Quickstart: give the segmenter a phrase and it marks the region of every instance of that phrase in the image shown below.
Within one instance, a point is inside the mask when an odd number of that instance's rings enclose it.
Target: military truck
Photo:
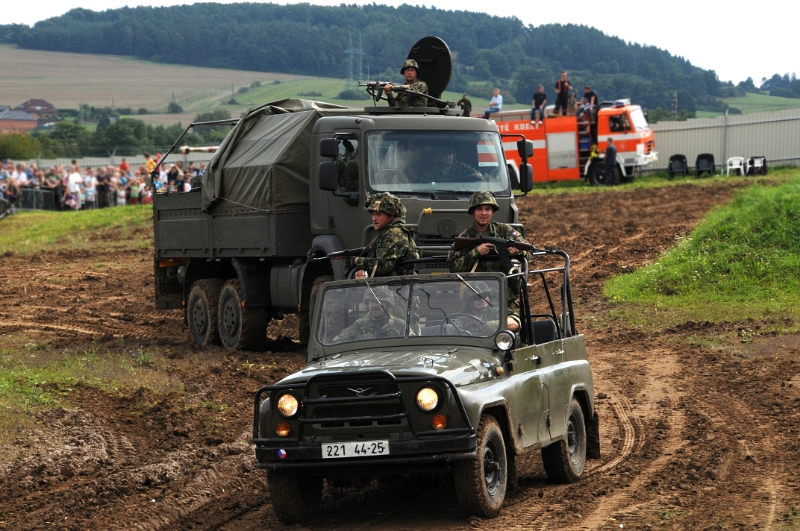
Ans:
[[[507,330],[507,277],[500,273],[442,274],[334,281],[324,284],[316,294],[306,368],[255,392],[253,436],[258,467],[267,471],[271,502],[278,517],[287,524],[306,519],[319,507],[324,480],[337,484],[352,478],[396,478],[418,473],[451,477],[464,512],[490,518],[499,515],[507,490],[515,484],[517,458],[540,449],[548,479],[557,482],[577,482],[583,473],[586,458],[600,458],[599,421],[595,410],[593,380],[583,336],[576,331],[569,277],[569,256],[561,250],[535,250],[533,258],[540,267],[532,272],[524,260],[510,277],[522,277],[520,300],[521,327],[517,334]]]
[[[467,208],[470,195],[479,189],[494,192],[500,209],[494,219],[513,224],[524,233],[511,189],[531,190],[532,180],[529,164],[520,182],[510,181],[501,137],[493,121],[460,118],[452,103],[438,99],[450,80],[452,64],[448,46],[436,37],[425,37],[408,54],[420,64],[419,77],[429,85],[428,107],[394,108],[379,105],[381,83],[371,83],[366,89],[376,96],[375,106],[357,109],[310,101],[287,99],[257,107],[238,120],[209,163],[201,185],[190,192],[157,194],[154,198],[155,300],[157,309],[183,308],[191,336],[200,345],[219,343],[234,349],[258,349],[264,344],[269,320],[300,312],[301,337],[306,336],[311,293],[323,282],[346,277],[345,261],[323,259],[332,253],[364,246],[376,236],[363,204],[368,195],[382,190],[400,196],[407,210],[406,223],[416,231],[416,242],[423,256],[444,254],[455,236],[472,223]],[[473,171],[442,180],[431,172],[440,153],[448,152]],[[527,161],[534,148],[519,135],[510,135],[511,140],[519,140],[520,157]],[[443,270],[443,263],[430,263],[422,267]]]

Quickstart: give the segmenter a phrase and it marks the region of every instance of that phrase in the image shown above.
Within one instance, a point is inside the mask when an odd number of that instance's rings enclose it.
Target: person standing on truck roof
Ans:
[[[493,89],[493,96],[489,103],[489,107],[483,115],[483,119],[489,119],[490,114],[499,112],[502,107],[503,99],[498,88]]]
[[[555,113],[560,116],[564,116],[567,111],[568,97],[570,92],[573,88],[568,79],[566,70],[561,72],[561,78],[556,83],[555,88],[557,95],[555,106]]]
[[[542,85],[538,85],[537,92],[533,94],[531,114],[531,122],[533,125],[535,122],[537,127],[541,126],[545,118],[545,112],[547,99]],[[536,111],[540,112],[539,113],[538,123],[536,123]]]
[[[604,154],[604,173],[606,185],[612,186],[616,184],[616,168],[617,150],[615,146],[613,138],[609,138],[607,147]]]
[[[427,107],[427,98],[414,94],[410,94],[406,92],[399,92],[397,96],[392,94],[392,88],[403,88],[406,90],[424,94],[428,94],[428,89],[427,85],[424,81],[417,79],[419,65],[414,59],[407,59],[403,64],[400,72],[405,78],[405,85],[394,86],[391,84],[384,85],[384,91],[390,106],[402,108],[407,107]]]
[[[403,222],[405,214],[405,208],[399,198],[389,193],[382,192],[369,196],[365,204],[365,209],[372,214],[372,221],[373,229],[379,233],[364,249],[359,257],[354,259],[353,264],[357,270],[363,270],[371,277],[376,276],[380,277],[413,274],[414,270],[413,265],[403,265],[402,261],[419,258],[419,253],[411,231]]]
[[[466,229],[457,237],[462,238],[478,238],[485,236],[528,243],[517,230],[507,224],[492,221],[493,213],[500,209],[494,196],[489,191],[482,191],[472,194],[468,211],[473,216],[473,226]],[[450,272],[500,272],[508,274],[498,257],[498,252],[493,244],[489,243],[475,244],[456,251],[454,241],[447,256],[450,263]],[[519,306],[519,296],[520,292],[519,277],[509,280],[508,287],[508,297],[507,326],[509,330],[514,331],[520,329]],[[511,257],[527,258],[527,253],[509,246],[508,253]]]
[[[588,122],[592,123],[594,120],[594,115],[599,104],[599,100],[597,92],[588,85],[584,86],[584,95],[580,102],[582,106],[582,111]]]
[[[471,101],[467,97],[467,93],[463,93],[462,99],[457,102],[457,105],[462,108],[462,116],[466,117],[470,117],[472,106]]]

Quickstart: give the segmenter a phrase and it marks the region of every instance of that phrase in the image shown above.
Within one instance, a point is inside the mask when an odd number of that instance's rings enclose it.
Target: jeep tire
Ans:
[[[267,470],[268,489],[270,494],[273,510],[280,521],[288,525],[308,520],[320,505],[323,485],[323,477],[306,475],[296,470],[279,470]]]
[[[221,341],[224,346],[236,350],[260,350],[264,348],[266,341],[266,329],[270,319],[268,307],[251,307],[242,305],[243,300],[239,279],[226,281],[223,286],[219,297],[218,312],[218,328]]]
[[[193,340],[200,346],[206,346],[212,344],[220,345],[217,316],[219,297],[224,282],[220,279],[211,278],[198,280],[193,284],[189,294],[186,313],[188,327]]]
[[[456,461],[454,469],[454,476],[456,491],[461,508],[469,514],[491,518],[498,516],[505,497],[508,478],[508,464],[502,431],[496,419],[490,415],[483,415],[477,431],[477,447],[476,456],[472,459]]]
[[[570,406],[566,428],[565,438],[542,449],[543,464],[549,480],[556,483],[573,483],[579,480],[583,472],[587,453],[587,439],[585,423],[582,409],[579,402],[573,397]]]

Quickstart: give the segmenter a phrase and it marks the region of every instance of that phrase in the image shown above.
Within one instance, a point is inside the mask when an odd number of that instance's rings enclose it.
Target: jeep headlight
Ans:
[[[495,343],[498,349],[506,351],[513,347],[515,340],[515,334],[512,332],[507,330],[501,332],[496,335],[495,339]]]
[[[418,392],[416,396],[416,401],[417,405],[422,411],[429,412],[437,408],[439,401],[439,393],[434,389],[430,387],[423,387]]]
[[[286,418],[291,418],[296,414],[299,408],[299,402],[296,396],[290,393],[285,393],[278,398],[277,403],[277,410],[280,415]]]

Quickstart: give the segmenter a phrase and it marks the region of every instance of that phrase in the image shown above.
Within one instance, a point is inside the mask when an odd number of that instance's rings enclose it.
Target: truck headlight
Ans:
[[[291,418],[296,414],[299,408],[299,402],[296,396],[290,393],[285,393],[278,398],[277,403],[277,410],[280,415],[286,418]]]
[[[439,395],[437,391],[430,387],[423,387],[418,392],[416,396],[416,401],[417,405],[422,411],[429,412],[435,409],[439,403]]]

